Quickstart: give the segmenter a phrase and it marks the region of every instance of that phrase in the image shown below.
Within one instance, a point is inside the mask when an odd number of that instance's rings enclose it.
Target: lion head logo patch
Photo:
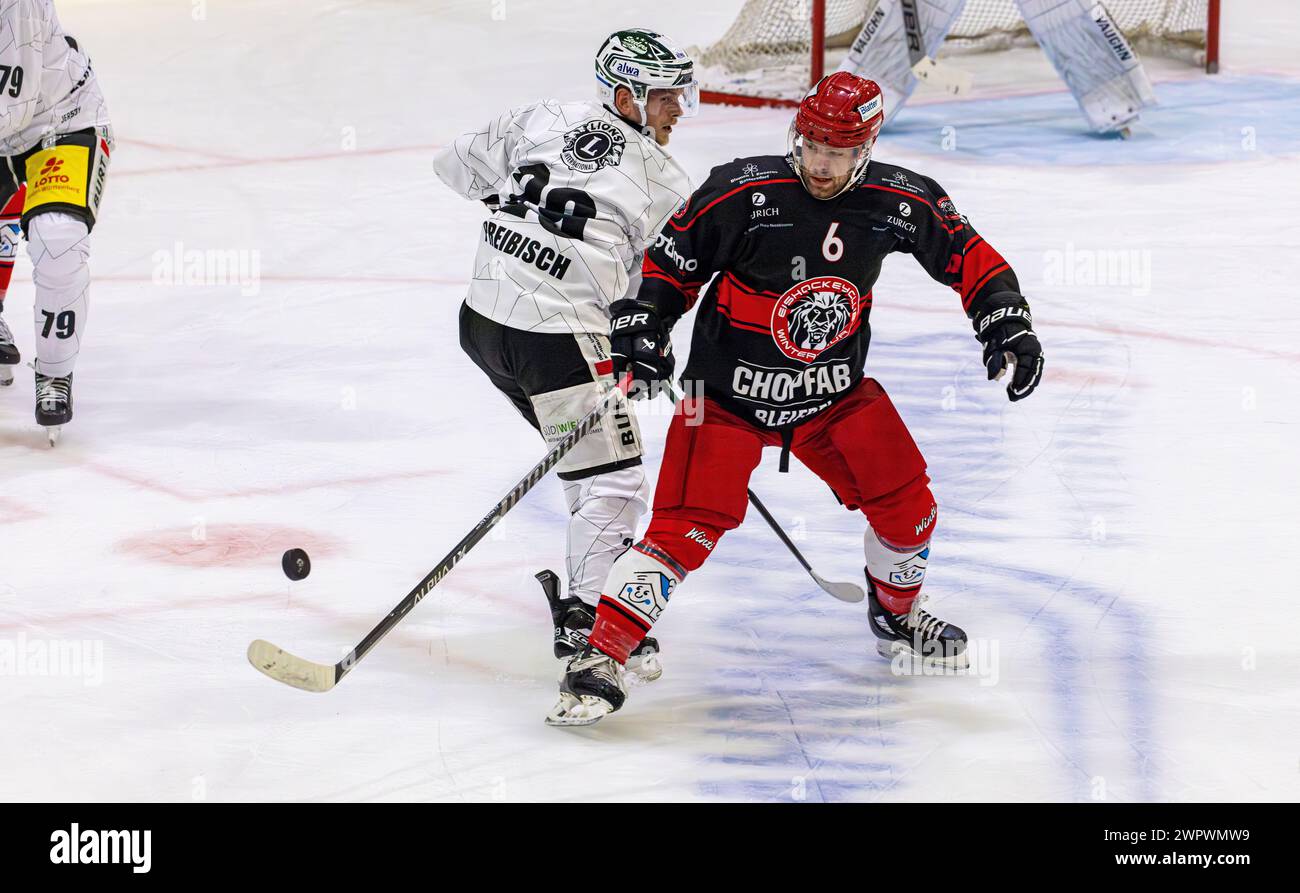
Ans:
[[[808,363],[856,330],[862,307],[860,292],[852,282],[836,276],[824,276],[802,281],[789,290],[775,303],[771,325],[774,341],[782,352],[793,359]]]

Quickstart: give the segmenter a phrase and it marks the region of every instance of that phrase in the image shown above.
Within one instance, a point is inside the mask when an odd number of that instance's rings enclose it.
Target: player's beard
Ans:
[[[816,198],[824,200],[835,197],[846,185],[851,174],[846,174],[836,177],[818,177],[805,171],[801,178],[807,190]]]

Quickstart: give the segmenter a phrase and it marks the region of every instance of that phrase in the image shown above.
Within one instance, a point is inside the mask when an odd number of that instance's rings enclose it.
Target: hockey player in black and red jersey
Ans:
[[[587,648],[570,660],[549,724],[588,725],[623,705],[623,664],[666,607],[675,588],[713,552],[724,532],[740,525],[746,510],[747,484],[765,446],[780,447],[783,471],[791,453],[829,485],[847,509],[862,511],[868,522],[864,542],[871,626],[881,655],[908,652],[920,659],[959,667],[966,662],[966,633],[918,607],[937,511],[921,454],[880,383],[864,375],[873,287],[886,255],[910,253],[934,279],[955,290],[976,331],[990,380],[1011,372],[1007,392],[1012,402],[1030,395],[1040,380],[1044,362],[1026,301],[1007,261],[979,236],[934,179],[869,158],[883,119],[883,97],[876,83],[840,71],[822,80],[803,100],[790,131],[788,155],[745,158],[718,167],[666,226],[645,258],[638,295],[611,306],[615,374],[628,370],[648,384],[672,374],[661,349],[674,322],[700,300],[684,382],[692,395],[670,425],[649,529],[610,569]]]

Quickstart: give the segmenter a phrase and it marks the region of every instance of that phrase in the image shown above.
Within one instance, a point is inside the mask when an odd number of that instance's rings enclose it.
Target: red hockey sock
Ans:
[[[621,663],[625,663],[633,650],[650,630],[666,607],[674,589],[687,573],[680,565],[654,542],[646,537],[621,555],[611,568],[598,607],[596,620],[589,640],[591,644]]]
[[[635,623],[622,613],[611,607],[607,599],[603,598],[597,610],[596,620],[589,640],[592,645],[622,664],[626,663],[632,650],[640,644],[647,631]]]
[[[2,306],[9,286],[18,252],[20,236],[20,223],[22,211],[25,201],[25,186],[21,186],[8,200],[0,211],[0,253],[0,306]]]

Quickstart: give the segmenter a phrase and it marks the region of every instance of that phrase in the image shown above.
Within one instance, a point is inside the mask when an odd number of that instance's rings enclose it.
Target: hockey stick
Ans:
[[[973,78],[969,73],[949,65],[937,62],[929,56],[924,56],[912,66],[912,72],[918,79],[945,91],[952,95],[959,96],[969,93],[973,84]]]
[[[413,608],[418,604],[475,545],[480,542],[511,508],[588,433],[598,424],[614,403],[617,395],[625,395],[632,384],[632,377],[628,375],[560,441],[507,493],[411,592],[340,661],[332,665],[312,662],[287,652],[264,640],[253,640],[247,651],[248,660],[259,671],[277,681],[306,691],[319,692],[329,691]]]
[[[902,6],[904,26],[911,70],[916,78],[954,95],[962,95],[969,92],[973,79],[969,73],[945,64],[937,62],[925,52],[925,42],[921,27],[921,17],[915,0],[903,0]]]
[[[747,494],[750,502],[758,511],[773,531],[823,591],[844,602],[857,603],[864,600],[865,594],[861,587],[849,582],[828,581],[815,572],[809,563],[751,488],[747,488]],[[682,399],[682,395],[670,381],[665,385],[673,402],[677,403]]]
[[[774,532],[823,591],[844,602],[855,603],[863,601],[865,594],[860,586],[847,582],[828,581],[817,574],[806,559],[757,496],[751,489],[747,489],[749,501],[759,512]]]

